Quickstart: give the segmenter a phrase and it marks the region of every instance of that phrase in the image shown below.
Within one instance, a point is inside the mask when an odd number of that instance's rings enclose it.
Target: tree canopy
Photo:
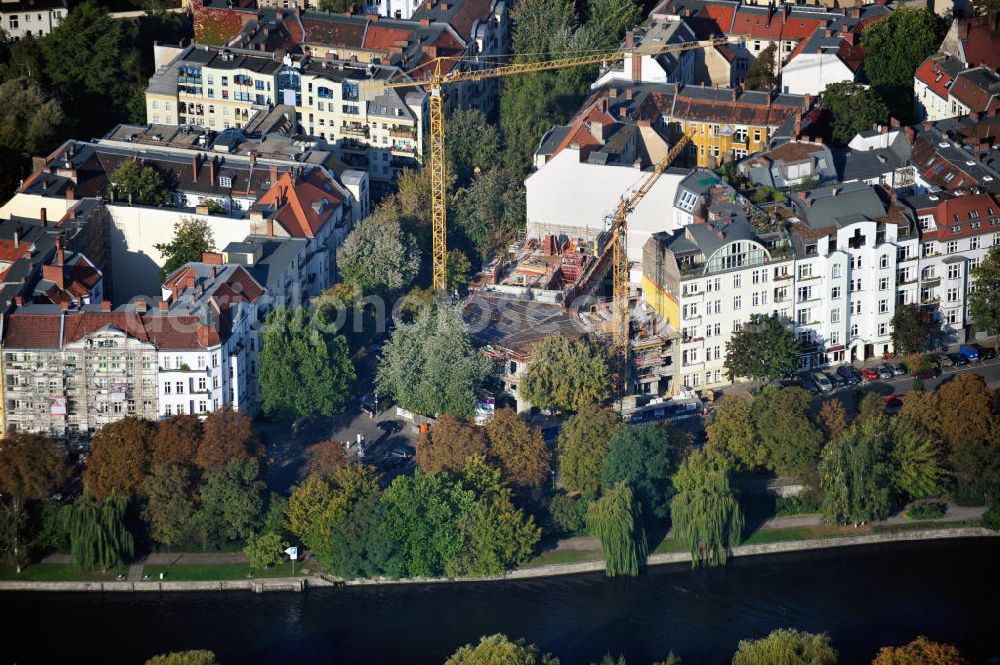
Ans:
[[[117,491],[119,495],[128,498],[140,491],[149,469],[153,440],[156,430],[153,422],[133,416],[128,417],[106,424],[95,433],[91,443],[91,452],[84,475],[84,484],[86,492],[98,500],[102,500],[113,491]]]
[[[776,64],[777,42],[772,42],[762,51],[758,55],[747,71],[745,85],[748,90],[770,91],[774,88],[777,78],[776,71]]]
[[[191,651],[173,652],[157,655],[147,660],[144,665],[217,665],[214,653],[207,650],[189,650]]]
[[[891,442],[884,419],[874,418],[860,424],[838,439],[829,443],[824,449],[819,467],[823,497],[821,508],[825,520],[834,524],[858,524],[885,519],[890,513],[892,506],[892,479]]]
[[[342,411],[353,396],[356,375],[347,341],[343,335],[327,331],[319,314],[302,307],[292,310],[281,307],[269,314],[263,331],[262,347],[259,357],[259,375],[262,409],[267,416],[279,420],[288,420],[315,414],[331,416]]]
[[[487,441],[485,433],[481,428],[464,419],[446,414],[440,418],[429,428],[418,436],[415,449],[417,462],[422,470],[431,474],[447,471],[457,472],[463,468],[468,458],[477,455],[487,455]]]
[[[757,318],[732,334],[726,346],[725,366],[730,378],[743,377],[753,380],[774,380],[793,372],[796,367],[799,345],[792,332],[785,328],[777,316]]]
[[[356,286],[364,293],[389,298],[404,292],[416,279],[420,266],[420,251],[412,235],[403,231],[399,221],[389,216],[385,203],[358,224],[345,240],[338,254],[338,266],[342,280]]]
[[[143,516],[149,527],[150,536],[157,542],[169,546],[179,546],[185,544],[191,537],[191,523],[196,507],[196,500],[193,475],[190,468],[177,463],[166,463],[153,466],[150,474],[145,480],[143,489],[147,498],[143,512]]]
[[[511,641],[503,634],[482,637],[478,644],[468,644],[460,648],[446,661],[444,665],[559,665],[559,660],[549,654],[543,653],[533,644],[528,644],[523,640]]]
[[[773,665],[777,663],[784,665],[837,665],[837,651],[831,646],[829,636],[825,634],[814,634],[792,629],[777,629],[764,638],[756,640],[741,640],[732,661],[732,665]]]
[[[677,542],[687,546],[691,551],[693,567],[699,564],[712,566],[725,564],[730,547],[739,543],[744,523],[742,513],[730,483],[730,470],[723,458],[703,451],[693,451],[681,464],[672,481],[676,492],[671,504],[671,520]]]
[[[765,466],[781,475],[796,475],[810,472],[815,469],[822,439],[822,434],[813,422],[809,410],[812,396],[802,388],[766,388],[753,403],[752,414],[755,430],[762,446],[766,452]]]
[[[590,504],[587,515],[587,521],[593,534],[597,537],[602,547],[607,577],[626,576],[636,576],[645,565],[648,549],[640,506],[634,500],[633,492],[626,481],[622,481],[606,490],[598,500]]]
[[[525,192],[523,178],[514,170],[494,166],[486,168],[472,178],[466,186],[456,191],[453,198],[452,211],[449,219],[450,229],[454,232],[460,231],[472,244],[479,259],[485,259],[495,252],[502,251],[524,230],[526,223]]]
[[[112,173],[109,180],[112,195],[118,200],[123,200],[135,205],[166,206],[172,202],[172,195],[160,173],[152,166],[143,165],[136,161],[125,160]],[[172,243],[154,245],[156,249],[167,256],[168,260],[172,257],[167,253],[174,250],[174,245],[178,242],[176,238]],[[165,264],[163,275],[168,274],[188,261],[201,259],[200,252],[196,258],[187,259],[175,265],[168,271]],[[181,221],[175,227],[175,235],[185,222]],[[189,220],[190,224],[205,223],[198,220]]]
[[[616,430],[609,443],[609,451],[602,474],[602,487],[606,491],[624,481],[632,489],[643,513],[662,518],[669,515],[669,506],[674,490],[665,480],[674,474],[681,450],[688,442],[684,436],[662,426],[649,424]]]
[[[528,367],[520,386],[520,392],[535,406],[542,409],[575,412],[587,405],[604,403],[609,396],[612,383],[606,352],[589,338],[572,339],[561,334],[553,334],[545,338],[534,347]]]
[[[265,484],[260,479],[260,468],[256,458],[235,458],[207,472],[200,493],[201,505],[192,520],[206,541],[222,543],[246,538],[255,530],[264,514],[264,494]]]
[[[962,657],[957,648],[952,645],[934,642],[923,636],[918,636],[914,641],[899,647],[883,647],[872,661],[872,665],[965,665],[966,661]]]
[[[113,491],[101,500],[95,500],[91,495],[85,494],[72,504],[68,513],[68,522],[72,557],[75,565],[84,570],[105,570],[122,564],[125,558],[132,555],[134,550],[134,539],[125,524],[126,498]]]
[[[213,235],[206,221],[198,218],[185,218],[175,223],[173,239],[168,243],[153,245],[164,256],[164,264],[161,270],[161,276],[165,278],[189,262],[201,262],[204,253],[215,251],[215,243]],[[131,185],[128,181],[117,185],[121,192],[126,187],[146,188],[142,183]],[[164,190],[166,196],[156,195],[158,205],[169,203],[169,193]],[[144,193],[145,200],[136,199],[135,203],[153,203]],[[113,175],[117,175],[128,164],[135,164],[127,161]],[[153,178],[144,172],[142,178]],[[155,178],[160,177],[154,170]],[[126,191],[144,191],[130,189]],[[130,168],[130,173],[135,170]]]
[[[913,76],[922,61],[937,50],[947,30],[949,22],[928,9],[904,6],[896,8],[885,18],[868,24],[862,29],[861,44],[865,53],[863,64],[865,74],[872,87],[889,108],[893,116],[905,122],[910,120],[912,112]]]
[[[749,399],[741,395],[727,395],[717,406],[711,418],[705,426],[709,447],[713,452],[749,469],[753,470],[763,467],[768,459],[768,451],[756,434],[752,418],[751,403]]]
[[[482,395],[493,368],[492,363],[473,348],[469,331],[457,310],[441,306],[436,308],[432,313],[419,316],[412,324],[398,323],[383,349],[382,358],[377,371],[376,381],[380,394],[391,395],[401,407],[420,414],[473,416],[478,398]]]
[[[608,453],[610,439],[621,426],[621,419],[614,411],[594,405],[585,405],[574,415],[564,421],[557,442],[557,456],[559,480],[568,491],[594,495],[599,491],[601,484],[601,475]]]
[[[844,81],[828,84],[823,92],[822,99],[823,107],[832,115],[832,141],[840,146],[849,143],[858,132],[871,129],[873,125],[886,125],[889,119],[889,109],[879,96],[866,86],[850,81]]]
[[[495,163],[501,149],[501,138],[496,123],[490,122],[480,110],[476,109],[455,111],[450,117],[445,138],[445,149],[449,172],[454,176],[458,186],[463,187],[469,183],[478,172],[486,170],[489,165]]]
[[[263,458],[263,447],[253,427],[251,418],[244,412],[235,410],[228,404],[209,413],[204,420],[202,437],[195,460],[196,464],[204,470],[210,470],[226,464],[232,459]]]
[[[930,339],[930,327],[929,322],[923,312],[914,304],[898,305],[891,321],[893,347],[897,353],[912,354],[925,350]]]
[[[200,418],[194,414],[180,414],[158,421],[153,439],[153,448],[151,458],[151,465],[173,464],[186,465],[194,465],[203,434],[203,427]]]
[[[486,422],[485,430],[489,444],[489,459],[495,462],[502,474],[504,482],[516,487],[538,487],[548,479],[551,466],[551,455],[539,429],[528,424],[512,408],[506,407],[499,410]]]
[[[993,335],[1000,335],[1000,246],[993,246],[980,265],[973,269],[970,276],[975,280],[968,293],[970,313],[977,330]],[[995,348],[1000,342],[1000,336],[994,342]]]
[[[26,540],[27,514],[26,510],[29,503],[47,498],[66,481],[67,471],[64,456],[53,441],[40,435],[16,432],[6,435],[0,447],[0,523],[0,553],[12,559],[19,573],[27,553]]]

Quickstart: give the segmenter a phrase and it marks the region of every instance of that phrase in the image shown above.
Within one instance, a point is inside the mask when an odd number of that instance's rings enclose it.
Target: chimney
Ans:
[[[634,40],[634,32],[631,30],[627,30],[625,37],[625,44],[626,50],[633,49],[635,45]]]
[[[839,192],[839,188],[834,186],[831,190],[831,197],[835,197],[837,196]]]
[[[144,299],[140,298],[134,301],[134,305],[136,312],[143,313],[147,312],[148,306],[147,302]]]
[[[67,311],[72,303],[73,302],[70,300],[59,302],[60,310],[65,311]]]
[[[55,265],[47,264],[42,266],[42,278],[45,280],[50,281],[60,288],[64,288],[63,269],[62,265]]]
[[[631,55],[631,77],[634,82],[640,82],[642,79],[642,56],[634,52]],[[630,89],[629,93],[631,93]]]
[[[103,300],[101,304],[101,311],[104,312],[110,312],[111,310],[111,302],[108,300]]]
[[[276,183],[278,178],[277,166],[273,164],[269,166],[270,177],[270,181],[272,185]]]
[[[57,265],[61,266],[65,265],[64,258],[64,252],[62,244],[62,235],[56,237],[55,241],[56,255],[56,259]]]
[[[809,110],[812,105],[812,96],[809,92],[804,95],[804,110]]]
[[[630,101],[633,99],[634,93],[634,89],[630,87],[626,89],[626,100]]]
[[[211,186],[213,186],[216,181],[216,157],[213,156],[209,162],[209,171]]]
[[[797,113],[795,117],[793,133],[793,138],[798,138],[801,133],[801,113]]]
[[[421,18],[420,21],[420,25],[423,27],[429,27],[432,21],[428,18]]]
[[[970,21],[966,20],[960,20],[958,30],[958,38],[963,41],[968,39],[970,25]]]
[[[828,38],[832,37],[832,31],[828,26],[824,31],[824,35],[827,39]]]
[[[18,295],[14,297],[14,304],[17,306],[23,306],[24,302],[24,300],[23,296]]]
[[[201,345],[206,347],[210,345],[210,331],[209,327],[203,324],[199,324],[196,331],[198,341]]]
[[[69,200],[75,200],[75,192],[74,188],[70,186],[66,188],[66,199]]]
[[[799,192],[798,193],[798,198],[804,200],[806,199],[807,194],[805,191],[801,191]]]
[[[732,88],[731,95],[732,101],[737,101],[740,93],[740,85],[738,84]]]
[[[207,264],[216,265],[223,265],[223,256],[221,253],[213,252],[203,252],[202,257],[202,262]]]
[[[193,179],[196,181],[198,177],[200,162],[200,154],[196,153],[192,158],[192,165]]]
[[[47,213],[47,209],[43,206],[40,210],[40,222],[42,227],[48,227]]]
[[[169,301],[167,300],[160,300],[159,303],[159,310],[162,311],[168,311],[169,309]]]
[[[625,119],[627,116],[627,109],[625,106],[621,106],[620,108],[619,106],[619,114],[620,118]]]
[[[218,266],[213,265],[211,269],[211,277],[214,281],[218,276]]]

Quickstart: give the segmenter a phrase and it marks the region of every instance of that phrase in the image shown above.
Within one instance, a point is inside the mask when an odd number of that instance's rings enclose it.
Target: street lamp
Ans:
[[[377,417],[378,413],[378,395],[376,391],[373,395],[374,397],[374,408],[373,417]]]

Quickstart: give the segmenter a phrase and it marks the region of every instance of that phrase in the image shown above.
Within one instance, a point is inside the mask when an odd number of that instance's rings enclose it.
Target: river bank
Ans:
[[[554,563],[518,568],[501,577],[479,578],[438,578],[396,579],[384,578],[341,581],[322,574],[305,574],[292,577],[264,577],[218,580],[74,580],[56,581],[0,580],[0,591],[95,592],[200,592],[205,591],[300,592],[310,588],[357,586],[385,586],[398,585],[494,582],[554,577],[604,571],[603,559],[568,563]],[[976,526],[942,526],[938,528],[918,528],[888,529],[882,532],[857,535],[846,534],[830,537],[743,544],[732,549],[732,559],[764,555],[901,542],[998,537],[1000,533]],[[647,565],[651,567],[691,562],[691,554],[685,551],[653,552],[649,557]]]

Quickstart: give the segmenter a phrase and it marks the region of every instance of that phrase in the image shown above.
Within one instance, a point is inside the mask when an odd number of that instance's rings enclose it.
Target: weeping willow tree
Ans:
[[[127,500],[113,491],[108,497],[98,502],[88,495],[82,497],[72,505],[67,518],[70,537],[72,559],[78,567],[85,570],[99,569],[105,571],[112,567],[122,564],[124,557],[133,555],[134,539],[125,526],[125,515]]]
[[[743,526],[743,517],[729,481],[729,469],[721,457],[701,451],[694,451],[686,458],[673,478],[673,483],[677,491],[671,506],[671,515],[676,541],[690,548],[693,567],[700,564],[712,566],[725,564],[730,546],[739,542]]]
[[[647,543],[644,529],[641,523],[638,507],[634,500],[632,490],[625,482],[621,482],[606,493],[601,498],[590,505],[587,516],[592,531],[602,544],[606,568],[606,574],[610,577],[625,575],[636,576],[644,565],[647,554]]]

